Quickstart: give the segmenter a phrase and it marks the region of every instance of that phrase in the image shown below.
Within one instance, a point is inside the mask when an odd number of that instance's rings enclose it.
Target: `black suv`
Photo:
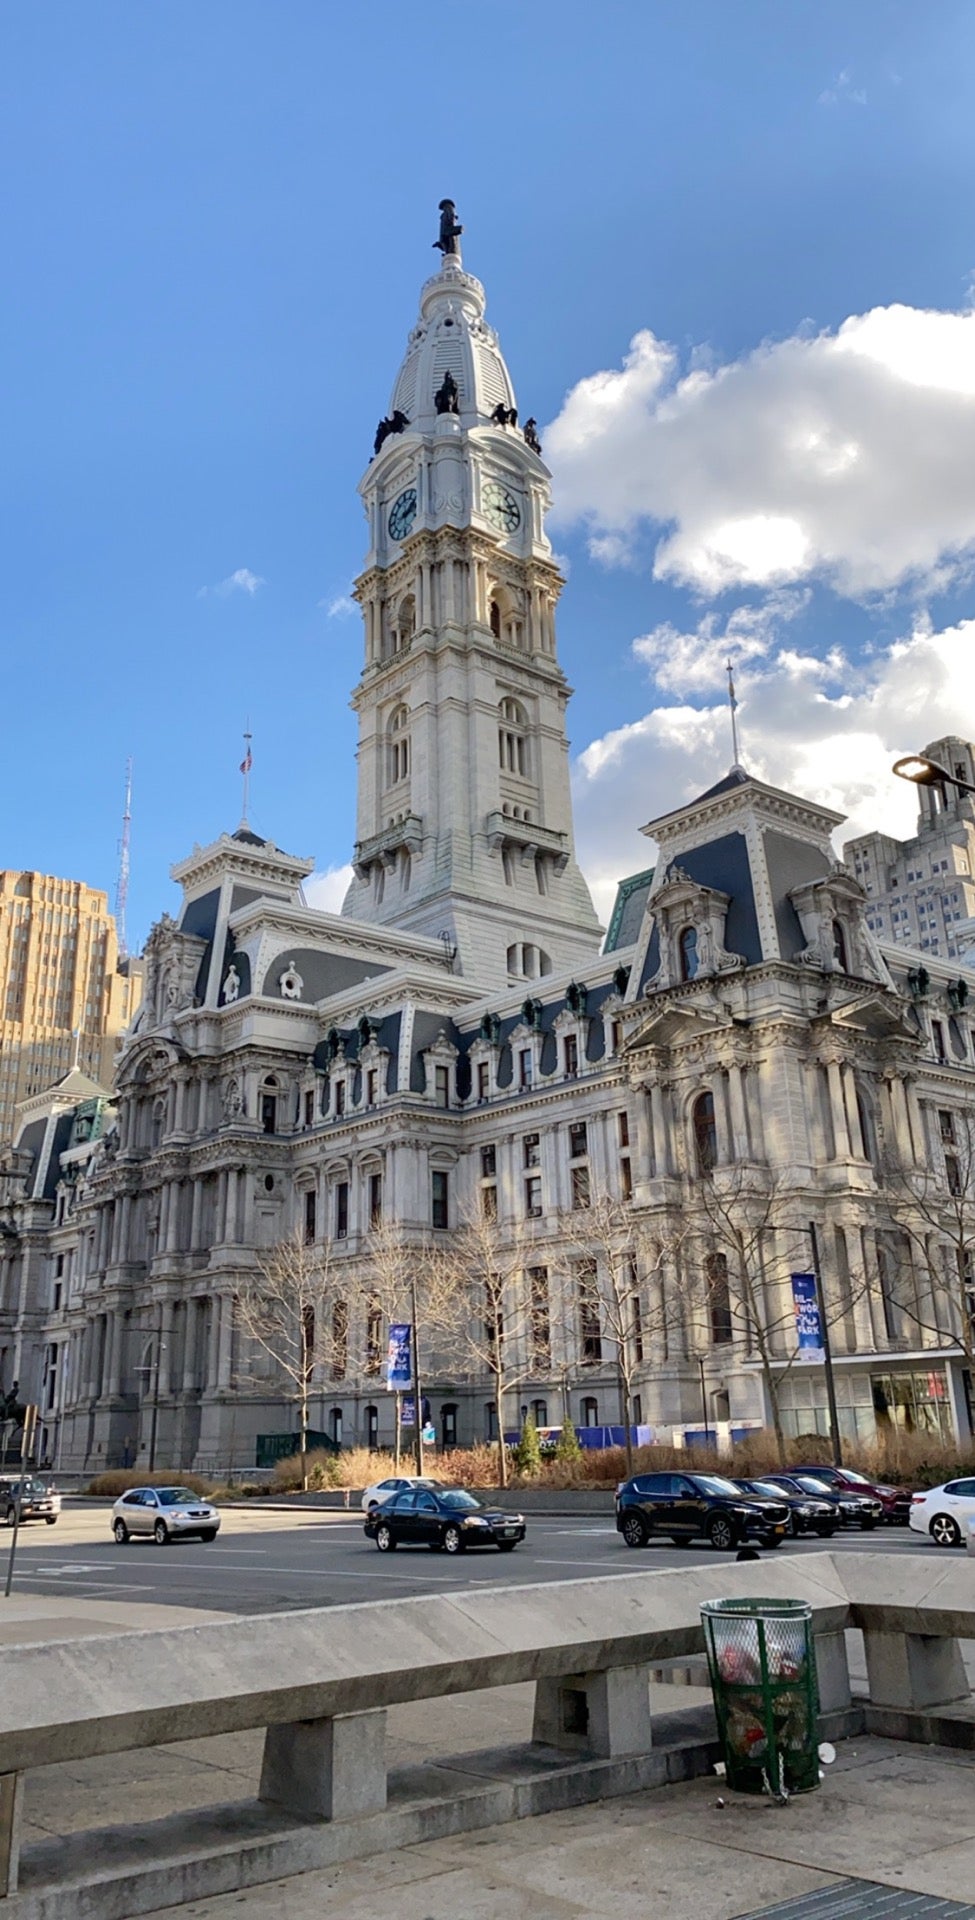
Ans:
[[[653,1536],[668,1536],[677,1545],[689,1544],[693,1539],[704,1539],[717,1549],[728,1550],[744,1540],[757,1538],[766,1547],[778,1547],[789,1530],[790,1514],[786,1501],[747,1494],[722,1475],[706,1473],[654,1473],[636,1475],[619,1485],[616,1492],[616,1526],[628,1548],[645,1547]]]

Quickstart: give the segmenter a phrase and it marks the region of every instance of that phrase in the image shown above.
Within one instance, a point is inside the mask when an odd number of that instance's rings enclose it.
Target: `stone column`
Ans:
[[[746,1159],[750,1157],[750,1144],[743,1081],[743,1068],[735,1061],[728,1069],[728,1088],[729,1092],[732,1157],[736,1159]]]
[[[160,1346],[158,1365],[158,1391],[160,1396],[169,1394],[172,1389],[172,1345],[173,1303],[171,1299],[164,1299],[159,1304],[158,1335]]]
[[[640,1088],[632,1105],[633,1132],[634,1186],[650,1178],[653,1171],[653,1140],[646,1091]]]
[[[926,1138],[922,1115],[914,1077],[910,1075],[904,1075],[903,1082],[907,1114],[912,1146],[912,1160],[914,1164],[924,1165],[926,1158]]]
[[[238,1240],[238,1172],[236,1168],[227,1170],[226,1181],[226,1212],[224,1238],[224,1243],[236,1244]]]
[[[671,1152],[666,1120],[663,1091],[659,1083],[654,1082],[649,1089],[650,1115],[652,1135],[653,1171],[658,1177],[667,1175],[671,1170]]]
[[[840,1060],[833,1059],[826,1062],[829,1088],[835,1158],[842,1159],[850,1158],[851,1146],[846,1114]]]
[[[880,1631],[864,1626],[863,1634],[871,1705],[918,1710],[970,1699],[970,1688],[958,1641],[949,1637]]]
[[[202,1205],[203,1185],[202,1178],[196,1177],[192,1183],[191,1221],[190,1225],[189,1248],[191,1252],[195,1251],[200,1247],[202,1231]]]
[[[851,1146],[854,1157],[864,1159],[868,1158],[867,1142],[864,1137],[852,1068],[845,1061],[841,1067],[841,1076],[844,1098],[844,1109]]]
[[[182,1377],[182,1392],[187,1393],[194,1391],[195,1381],[195,1370],[196,1344],[199,1329],[198,1301],[192,1297],[185,1302],[184,1319],[184,1339]]]
[[[385,1709],[271,1726],[266,1731],[259,1799],[278,1805],[301,1818],[346,1819],[384,1810],[386,1804]]]
[[[205,1391],[214,1391],[218,1380],[218,1359],[220,1324],[220,1296],[212,1295],[210,1302],[206,1364]]]
[[[594,1673],[540,1678],[536,1685],[532,1741],[561,1749],[585,1753],[600,1758],[616,1758],[649,1752],[652,1742],[649,1696],[649,1667],[641,1664]]]
[[[108,1314],[106,1369],[106,1391],[111,1398],[120,1394],[122,1327],[122,1315],[116,1310]]]
[[[218,1300],[220,1320],[217,1371],[217,1385],[219,1390],[226,1391],[230,1388],[232,1375],[234,1319],[234,1301],[231,1295],[221,1295]]]

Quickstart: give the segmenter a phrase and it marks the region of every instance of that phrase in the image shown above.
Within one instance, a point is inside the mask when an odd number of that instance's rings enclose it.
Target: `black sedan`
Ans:
[[[831,1537],[841,1522],[841,1517],[833,1500],[827,1497],[791,1491],[765,1478],[742,1478],[736,1483],[746,1492],[769,1498],[784,1499],[789,1507],[790,1529],[793,1535],[814,1533],[823,1538]]]
[[[772,1498],[746,1494],[732,1481],[718,1474],[684,1473],[637,1474],[619,1485],[616,1492],[616,1526],[628,1548],[646,1547],[654,1536],[667,1536],[680,1546],[701,1538],[720,1550],[726,1550],[755,1537],[768,1547],[779,1547],[789,1528],[789,1509],[781,1491]]]
[[[835,1488],[806,1473],[776,1474],[764,1476],[785,1495],[796,1494],[802,1497],[827,1500],[836,1508],[842,1525],[868,1530],[874,1529],[883,1518],[883,1508],[879,1498]]]
[[[491,1507],[463,1488],[412,1488],[394,1495],[367,1515],[363,1530],[381,1552],[390,1552],[400,1545],[427,1546],[430,1550],[456,1554],[473,1547],[492,1546],[509,1553],[526,1537],[524,1517]]]

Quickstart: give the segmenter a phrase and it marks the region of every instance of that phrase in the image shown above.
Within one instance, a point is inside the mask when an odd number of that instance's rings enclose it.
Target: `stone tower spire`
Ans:
[[[454,203],[441,202],[440,267],[421,290],[420,308],[361,489],[369,526],[369,553],[355,589],[365,620],[365,666],[353,699],[360,723],[357,840],[345,913],[445,938],[464,974],[493,986],[581,965],[597,951],[600,928],[574,853],[565,715],[570,691],[556,657],[554,610],[562,583],[544,527],[551,490],[533,420],[520,427],[514,388],[495,333],[485,320],[485,289],[462,265]]]

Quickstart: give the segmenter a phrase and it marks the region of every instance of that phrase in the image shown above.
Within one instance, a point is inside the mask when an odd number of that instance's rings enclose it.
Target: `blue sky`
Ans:
[[[353,835],[355,730],[347,702],[361,656],[358,619],[329,613],[361,563],[364,527],[356,491],[431,261],[438,198],[451,193],[465,225],[465,263],[484,280],[523,410],[546,422],[558,513],[552,539],[569,564],[559,643],[571,683],[580,850],[605,908],[613,876],[646,863],[634,826],[721,773],[729,758],[719,663],[732,648],[749,764],[850,809],[855,826],[910,817],[885,783],[888,757],[948,728],[975,733],[971,551],[975,535],[975,347],[971,333],[974,15],[969,4],[758,0],[586,5],[570,0],[434,7],[228,0],[158,6],[49,0],[7,11],[0,82],[4,236],[2,566],[6,715],[0,859],[113,887],[126,755],[136,762],[129,928],[137,943],[172,897],[168,864],[238,821],[244,718],[254,729],[253,821],[325,871],[347,861]]]

